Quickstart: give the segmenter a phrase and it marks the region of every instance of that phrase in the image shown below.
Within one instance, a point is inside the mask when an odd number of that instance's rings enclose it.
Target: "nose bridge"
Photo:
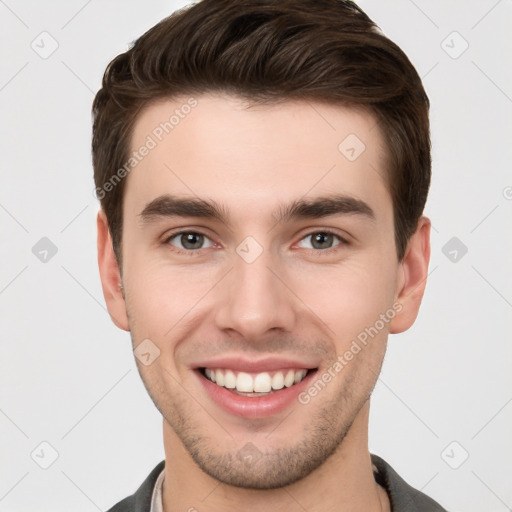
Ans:
[[[236,330],[247,340],[256,339],[272,329],[291,330],[295,319],[292,295],[278,276],[280,266],[277,258],[269,250],[265,250],[255,240],[249,237],[237,247],[233,259],[233,270],[230,274],[229,281],[217,318],[219,328]]]

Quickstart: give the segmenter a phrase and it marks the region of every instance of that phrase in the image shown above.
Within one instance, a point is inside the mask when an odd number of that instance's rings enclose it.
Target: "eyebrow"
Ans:
[[[286,205],[279,205],[273,214],[273,216],[277,222],[288,222],[292,220],[320,218],[337,215],[359,215],[373,221],[376,217],[373,209],[365,202],[354,197],[338,194],[326,195],[309,199],[298,199]],[[156,198],[147,204],[139,215],[145,225],[161,218],[174,217],[194,217],[217,220],[225,224],[229,224],[229,215],[227,210],[212,200],[206,200],[198,198],[190,199],[166,194]]]

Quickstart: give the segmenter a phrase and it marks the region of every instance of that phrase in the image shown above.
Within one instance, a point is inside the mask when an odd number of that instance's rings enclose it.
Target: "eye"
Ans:
[[[301,243],[307,239],[311,239],[310,247],[304,247],[310,249],[308,248],[323,250],[328,250],[333,248],[339,245],[348,243],[344,239],[337,235],[329,231],[316,231],[318,232],[313,232],[305,236],[300,242]],[[337,239],[339,242],[333,245],[334,239]]]
[[[192,252],[204,248],[205,241],[208,241],[210,244],[205,247],[212,247],[213,243],[210,239],[201,233],[196,232],[192,231],[181,231],[183,232],[176,233],[172,235],[165,240],[165,243],[172,245],[178,249],[178,252]]]

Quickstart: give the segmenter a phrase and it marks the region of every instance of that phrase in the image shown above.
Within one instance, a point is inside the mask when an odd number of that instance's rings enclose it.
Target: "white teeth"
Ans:
[[[273,376],[271,385],[273,390],[279,390],[283,388],[284,386],[284,377],[282,372],[278,372]]]
[[[294,381],[295,384],[301,381],[305,376],[307,372],[306,370],[303,370],[295,372]]]
[[[207,378],[218,385],[230,389],[235,389],[239,392],[244,393],[252,393],[254,397],[263,394],[269,393],[273,390],[278,390],[289,387],[302,381],[307,374],[308,370],[304,369],[296,370],[291,369],[275,372],[272,377],[268,372],[260,373],[254,376],[245,372],[240,372],[236,374],[231,370],[205,368],[204,373]]]
[[[224,386],[224,373],[219,369],[218,368],[215,372],[215,379],[216,383],[220,386]]]
[[[284,385],[285,387],[289,387],[293,385],[294,383],[295,376],[295,372],[293,370],[289,370],[284,379]]]
[[[270,392],[272,387],[272,379],[268,373],[260,373],[255,377],[254,382],[254,392]]]
[[[235,388],[236,386],[237,377],[235,375],[231,370],[227,370],[225,373],[224,378],[224,387],[231,389]]]
[[[237,377],[236,384],[236,389],[241,392],[254,392],[254,386],[252,377],[248,373],[240,372]]]

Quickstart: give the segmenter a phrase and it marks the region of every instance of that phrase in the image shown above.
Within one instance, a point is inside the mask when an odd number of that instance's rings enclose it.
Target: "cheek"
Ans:
[[[125,263],[125,285],[127,307],[129,312],[132,335],[136,344],[140,337],[154,339],[155,343],[168,344],[176,333],[182,331],[189,322],[189,318],[201,310],[201,300],[218,280],[222,273],[214,272],[213,267],[209,269],[201,265],[174,265],[150,255],[133,251]]]
[[[290,306],[305,309],[307,316],[311,313],[311,321],[327,324],[332,330],[328,336],[347,341],[358,335],[361,330],[374,324],[380,315],[392,306],[397,269],[391,258],[384,259],[380,250],[357,253],[336,264],[289,261],[278,270],[298,298],[289,296]],[[145,330],[136,334],[140,336],[158,339],[168,338],[169,331],[179,324],[176,328],[181,331],[189,318],[198,314],[206,303],[213,308],[221,306],[215,299],[216,290],[211,290],[223,277],[227,267],[219,262],[210,265],[193,263],[177,265],[164,260],[157,255],[134,248],[125,255],[125,289],[131,318],[132,336],[134,324]],[[209,299],[198,304],[207,294]]]
[[[294,277],[292,288],[319,320],[330,327],[329,333],[343,345],[347,344],[366,328],[374,325],[376,321],[392,307],[394,294],[394,286],[396,279],[396,268],[381,259],[376,264],[362,259],[349,261],[337,266],[319,266],[301,270],[302,275]]]

